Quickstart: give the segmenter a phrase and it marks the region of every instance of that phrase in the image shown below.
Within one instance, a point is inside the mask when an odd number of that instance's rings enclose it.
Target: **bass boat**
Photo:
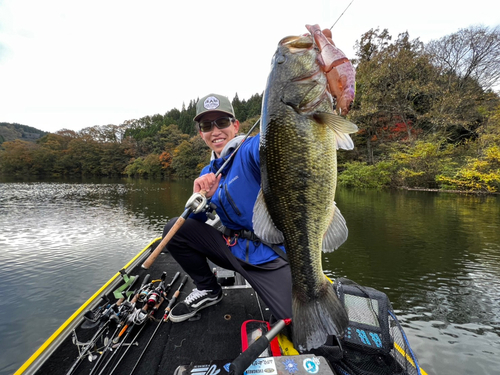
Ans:
[[[168,318],[169,311],[195,287],[168,252],[162,252],[148,269],[141,266],[161,241],[155,239],[143,249],[88,300],[19,368],[15,375],[41,374],[62,375],[82,374],[101,375],[107,374],[230,375],[303,375],[314,374],[329,375],[392,374],[425,375],[393,310],[386,294],[372,288],[359,285],[348,279],[336,279],[331,284],[348,312],[349,325],[343,338],[330,337],[325,345],[306,353],[298,353],[288,339],[286,321],[273,321],[270,311],[249,284],[237,273],[214,266],[214,271],[223,288],[224,298],[217,304],[206,308],[189,320],[181,323],[172,323]]]

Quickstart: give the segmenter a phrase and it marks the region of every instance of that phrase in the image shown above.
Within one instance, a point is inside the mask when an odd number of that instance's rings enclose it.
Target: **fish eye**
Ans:
[[[285,62],[286,61],[286,57],[283,55],[281,54],[276,56],[276,62],[279,64],[281,64]]]

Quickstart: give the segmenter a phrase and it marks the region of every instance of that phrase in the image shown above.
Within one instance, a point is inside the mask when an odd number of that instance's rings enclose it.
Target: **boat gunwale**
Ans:
[[[77,327],[81,322],[85,312],[97,306],[100,301],[99,297],[110,291],[110,289],[117,287],[122,280],[120,277],[121,271],[135,268],[143,259],[147,254],[147,250],[151,248],[155,242],[161,240],[161,236],[154,239],[134,256],[122,269],[115,274],[98,290],[73,313],[24,363],[13,375],[30,374],[35,373],[39,368],[53,352],[53,350],[57,349],[62,342],[67,336],[67,334],[62,334]]]

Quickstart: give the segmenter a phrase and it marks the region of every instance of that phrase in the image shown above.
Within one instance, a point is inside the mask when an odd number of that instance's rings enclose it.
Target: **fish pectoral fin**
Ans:
[[[317,112],[312,115],[314,120],[319,123],[326,125],[331,128],[334,132],[336,136],[336,149],[352,150],[354,147],[352,140],[348,134],[357,132],[358,128],[355,124],[340,116],[333,113],[323,112]]]
[[[272,244],[280,244],[284,242],[284,238],[282,233],[275,225],[268,211],[267,207],[265,203],[263,193],[260,189],[253,211],[253,219],[252,217],[254,233],[263,241]]]
[[[344,133],[346,134],[355,133],[358,131],[358,127],[354,124],[348,120],[334,113],[326,112],[317,112],[312,115],[316,122],[324,124],[328,126],[333,130],[338,133]]]
[[[337,206],[335,206],[334,214],[331,222],[323,238],[323,252],[332,252],[343,244],[346,240],[348,236],[348,229],[344,218]]]

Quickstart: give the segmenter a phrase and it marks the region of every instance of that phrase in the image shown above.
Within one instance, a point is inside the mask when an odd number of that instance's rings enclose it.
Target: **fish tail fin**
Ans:
[[[294,346],[299,352],[307,351],[324,345],[329,335],[333,335],[342,337],[348,324],[348,318],[346,310],[336,295],[332,286],[325,278],[325,290],[317,300],[305,302],[293,295],[292,302],[293,315],[292,324],[292,335]]]

